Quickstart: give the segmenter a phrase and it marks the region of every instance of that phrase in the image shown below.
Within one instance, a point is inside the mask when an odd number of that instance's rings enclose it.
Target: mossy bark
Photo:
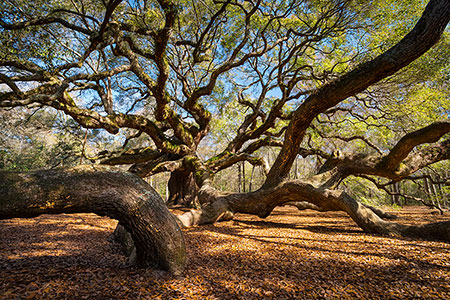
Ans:
[[[145,267],[153,267],[166,270],[174,274],[179,274],[183,271],[185,262],[185,247],[183,235],[174,217],[168,210],[160,196],[145,182],[135,175],[107,166],[80,166],[72,168],[49,170],[41,170],[24,173],[0,171],[0,219],[19,218],[29,218],[44,214],[77,213],[94,213],[116,219],[130,232],[136,247],[136,264]]]
[[[198,197],[198,187],[196,183],[192,172],[188,170],[176,170],[171,173],[170,178],[168,182],[169,196],[167,203],[169,205],[181,205],[186,207],[199,208]]]

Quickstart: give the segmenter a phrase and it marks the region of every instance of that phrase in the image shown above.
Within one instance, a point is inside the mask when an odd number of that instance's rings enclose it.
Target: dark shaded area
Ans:
[[[172,206],[176,205],[180,205],[188,207],[194,207],[199,204],[197,199],[198,193],[198,186],[197,186],[192,172],[186,171],[175,171],[171,173],[170,178],[168,182],[169,196],[167,200],[167,204]]]

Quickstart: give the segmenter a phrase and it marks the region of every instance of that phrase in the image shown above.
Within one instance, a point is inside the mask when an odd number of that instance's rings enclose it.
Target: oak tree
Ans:
[[[165,0],[145,1],[50,1],[36,3],[8,0],[3,2],[0,19],[2,47],[0,61],[0,107],[48,107],[64,113],[85,128],[102,129],[114,135],[123,135],[123,148],[107,149],[91,159],[101,164],[130,166],[129,170],[143,178],[162,172],[172,172],[169,183],[172,202],[196,202],[198,208],[179,217],[183,225],[188,226],[232,218],[234,213],[247,213],[267,217],[275,207],[288,203],[320,210],[343,210],[366,232],[450,240],[449,222],[417,226],[406,226],[383,220],[386,214],[362,203],[343,190],[341,183],[352,175],[364,178],[382,188],[381,178],[396,182],[409,178],[425,167],[449,159],[449,141],[446,136],[450,129],[446,110],[435,113],[436,118],[416,128],[408,127],[406,132],[390,130],[395,114],[384,114],[390,105],[385,92],[406,91],[407,83],[424,84],[427,80],[411,76],[411,65],[440,41],[450,18],[450,3],[445,0],[430,0],[419,17],[401,15],[402,0],[390,8],[400,14],[390,25],[380,9],[386,1],[344,0],[322,1],[297,0],[287,1],[242,1],[238,0],[190,2]],[[214,186],[214,174],[244,161],[265,169],[267,175],[261,187],[252,192],[233,193],[219,191]],[[202,142],[207,143],[216,119],[224,107],[232,104],[236,111],[230,116],[234,134],[208,158],[197,154]],[[316,174],[293,180],[288,180],[289,172],[299,155],[306,160],[313,156],[323,158]],[[375,134],[359,133],[347,136],[342,122],[366,122],[372,118],[377,119],[377,126],[391,133],[387,142],[381,129]],[[364,145],[348,153],[325,142],[333,139],[347,143],[357,141]],[[280,151],[271,166],[259,153],[265,147],[277,147]],[[434,66],[445,68],[448,57],[441,57]],[[395,33],[395,24],[404,24],[402,31]],[[396,106],[406,98],[398,92]],[[447,48],[439,46],[430,51],[445,52]],[[429,72],[424,66],[421,75]],[[140,143],[131,143],[139,137]]]

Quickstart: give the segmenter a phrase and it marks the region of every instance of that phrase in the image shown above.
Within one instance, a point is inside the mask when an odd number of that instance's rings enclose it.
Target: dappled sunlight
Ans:
[[[85,243],[98,238],[106,240],[117,222],[106,218],[100,218],[93,214],[88,214],[66,215],[62,214],[60,215],[44,215],[36,218],[28,219],[12,219],[3,221],[1,226],[2,238],[0,245],[0,259],[16,261],[23,261],[27,259],[33,260],[42,257],[50,258],[55,257],[59,257],[63,258],[67,256],[83,255],[90,248]]]
[[[0,5],[0,124],[0,299],[400,299],[450,299],[450,97],[449,40],[450,0],[380,1],[245,1],[87,1],[5,0]],[[128,259],[111,236],[118,222],[131,233],[136,247]],[[387,204],[400,210],[389,209],[399,220],[373,206]],[[166,207],[196,207],[187,211],[172,209],[175,219]],[[139,268],[133,266],[154,266],[168,271]],[[87,213],[68,215],[77,212],[94,212],[114,220]],[[413,207],[418,204],[434,208]]]
[[[364,234],[345,214],[299,211],[292,207],[279,207],[266,219],[245,215],[237,215],[235,220],[184,229],[188,256],[186,270],[182,276],[174,277],[164,272],[129,267],[117,247],[107,240],[118,222],[91,214],[43,216],[33,219],[16,219],[1,221],[0,232],[0,269],[3,275],[0,281],[1,299],[16,299],[17,295],[39,299],[89,298],[152,299],[240,299],[393,298],[413,298],[442,299],[450,297],[450,254],[446,243]],[[434,216],[419,208],[409,208],[404,211],[395,211],[400,217],[400,223],[405,215],[416,223],[427,222],[430,217],[448,221],[449,216]]]

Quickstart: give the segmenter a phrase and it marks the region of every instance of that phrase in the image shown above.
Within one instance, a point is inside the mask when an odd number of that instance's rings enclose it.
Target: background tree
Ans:
[[[48,111],[40,109],[31,112],[23,109],[17,109],[15,110],[4,110],[0,111],[0,119],[3,126],[0,135],[0,160],[1,168],[7,170],[18,170],[23,171],[41,168],[51,168],[69,166],[79,162],[82,157],[84,142],[84,134],[79,125],[71,119],[65,119]]]

